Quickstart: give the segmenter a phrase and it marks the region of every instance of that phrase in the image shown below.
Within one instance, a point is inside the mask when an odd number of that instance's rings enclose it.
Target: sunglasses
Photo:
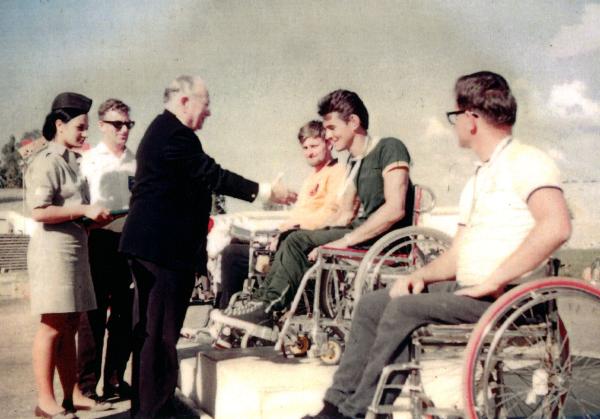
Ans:
[[[135,121],[112,121],[104,120],[101,122],[107,123],[111,125],[118,131],[119,131],[125,126],[130,130],[134,127],[135,123]]]

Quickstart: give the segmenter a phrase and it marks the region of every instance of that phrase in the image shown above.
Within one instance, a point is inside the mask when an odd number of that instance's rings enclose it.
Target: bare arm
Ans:
[[[32,218],[36,221],[48,224],[56,224],[70,221],[85,216],[99,223],[100,223],[112,220],[109,211],[105,208],[95,205],[89,205],[80,204],[76,205],[71,205],[59,206],[51,205],[44,207],[40,207],[32,209]]]
[[[567,208],[562,191],[554,188],[543,188],[533,192],[528,201],[528,206],[536,224],[518,248],[494,271],[484,283],[457,291],[457,295],[465,295],[477,298],[489,295],[500,295],[508,283],[535,269],[566,241],[571,235],[571,225]]]

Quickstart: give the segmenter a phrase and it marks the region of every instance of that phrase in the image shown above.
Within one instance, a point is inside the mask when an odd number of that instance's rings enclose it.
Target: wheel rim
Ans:
[[[506,307],[479,323],[469,346],[466,374],[466,408],[469,417],[481,416],[494,417],[597,417],[600,413],[600,355],[582,352],[582,340],[574,327],[573,316],[569,311],[575,307],[590,307],[596,313],[600,314],[600,291],[573,280],[556,279],[537,281],[535,285],[526,284],[526,291],[512,301],[505,300]],[[540,315],[546,315],[542,323],[528,325],[524,319],[529,318],[538,321]],[[559,309],[545,314],[540,310],[549,304],[554,305]],[[475,368],[478,363],[484,367]]]
[[[436,258],[451,246],[451,238],[444,233],[433,229],[420,227],[408,227],[391,232],[380,239],[368,252],[361,263],[357,273],[354,298],[357,302],[364,293],[377,289],[386,285],[386,275],[398,275],[407,274]]]

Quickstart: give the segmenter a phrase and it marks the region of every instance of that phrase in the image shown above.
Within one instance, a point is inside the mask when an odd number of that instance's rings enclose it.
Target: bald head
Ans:
[[[208,91],[204,82],[201,77],[197,76],[181,75],[174,79],[164,91],[163,100],[165,104],[165,108],[171,112],[186,126],[194,130],[198,130],[202,128],[204,121],[210,114],[210,103]]]

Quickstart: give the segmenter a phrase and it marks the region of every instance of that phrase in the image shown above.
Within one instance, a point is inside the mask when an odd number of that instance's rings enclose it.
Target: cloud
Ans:
[[[453,138],[454,134],[452,128],[446,123],[440,121],[438,117],[433,116],[426,119],[426,126],[424,136],[424,138],[428,140],[433,139],[438,139],[442,138],[445,139],[449,138]]]
[[[585,54],[600,48],[600,4],[587,4],[584,9],[582,17],[579,23],[572,25],[562,25],[558,33],[551,42],[551,49],[550,54],[555,57],[561,58],[572,57],[578,55]]]
[[[553,147],[546,150],[547,154],[551,157],[556,161],[562,162],[566,162],[568,160],[567,159],[564,152],[557,148]]]
[[[576,80],[572,82],[553,86],[549,98],[548,107],[551,113],[558,117],[570,119],[580,122],[587,122],[596,127],[600,122],[600,104],[592,99],[586,97],[586,85],[582,81]]]

